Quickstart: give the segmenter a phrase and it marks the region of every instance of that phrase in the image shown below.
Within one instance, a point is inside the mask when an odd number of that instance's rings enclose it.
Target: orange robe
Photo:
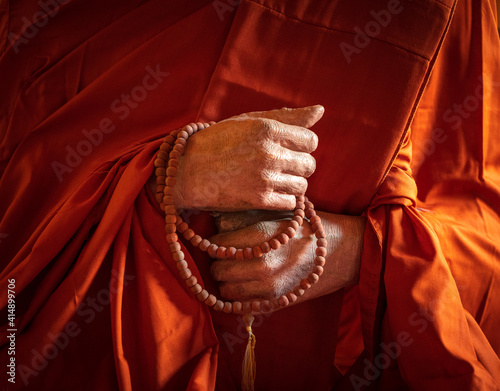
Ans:
[[[11,389],[74,390],[238,390],[246,334],[239,319],[232,315],[215,313],[194,299],[181,280],[164,239],[163,217],[146,185],[161,138],[170,131],[195,120],[219,120],[244,112],[323,103],[326,116],[314,127],[321,143],[314,155],[319,167],[309,182],[308,194],[320,211],[366,215],[367,220],[359,285],[256,319],[257,390],[352,389],[498,389],[500,380],[499,296],[500,186],[499,110],[500,56],[493,1],[306,1],[251,0],[141,1],[48,0],[36,3],[25,0],[0,4],[2,46],[0,59],[1,89],[0,126],[1,341],[3,364],[9,359],[8,329],[15,328],[16,383],[1,383]],[[217,292],[209,274],[210,259],[187,244],[185,251],[192,270],[208,289]],[[192,213],[186,216],[197,231],[209,236],[215,230],[208,215]],[[15,279],[15,326],[7,324],[7,285]],[[206,191],[212,191],[220,178],[212,178]]]

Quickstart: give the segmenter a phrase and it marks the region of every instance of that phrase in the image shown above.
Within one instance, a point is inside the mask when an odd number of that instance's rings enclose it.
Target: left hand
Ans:
[[[308,222],[304,219],[304,224],[287,244],[257,259],[235,260],[219,260],[214,262],[211,269],[213,278],[220,283],[220,293],[226,299],[244,301],[255,299],[271,299],[287,293],[295,288],[302,278],[306,278],[312,269],[316,247],[316,240]],[[324,272],[319,281],[310,288],[306,294],[298,299],[297,303],[334,292],[357,281],[363,241],[365,219],[358,216],[348,216],[317,212],[322,220],[328,243],[328,252]],[[214,236],[211,241],[221,246],[251,247],[271,238],[286,228],[288,222],[275,220],[260,222],[245,228]]]

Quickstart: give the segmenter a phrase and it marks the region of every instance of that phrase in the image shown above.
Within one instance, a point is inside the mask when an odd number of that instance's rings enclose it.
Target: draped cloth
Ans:
[[[15,279],[16,383],[1,383],[10,389],[57,390],[238,390],[246,335],[242,322],[233,315],[213,312],[194,298],[180,278],[164,237],[164,219],[148,187],[157,148],[167,133],[192,121],[220,120],[248,111],[322,104],[327,111],[314,130],[321,140],[315,154],[318,169],[309,181],[308,195],[320,211],[367,216],[359,282],[356,286],[267,315],[257,316],[253,329],[257,336],[257,389],[317,390],[330,389],[498,389],[500,376],[500,339],[494,327],[499,324],[500,150],[496,142],[500,136],[500,57],[495,4],[487,0],[356,1],[198,0],[188,2],[151,0],[143,2],[78,0],[19,1],[0,4],[1,30],[0,182],[1,344],[2,364],[8,361],[7,285]],[[209,257],[184,242],[183,249],[192,271],[208,290],[218,292],[209,274]],[[184,216],[203,235],[215,233],[211,217],[192,210]],[[226,176],[207,180],[206,192],[217,191],[218,184],[238,174],[229,170]]]

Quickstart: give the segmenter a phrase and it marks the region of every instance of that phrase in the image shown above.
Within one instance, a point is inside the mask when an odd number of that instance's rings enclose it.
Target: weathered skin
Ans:
[[[219,245],[240,247],[255,246],[284,230],[287,223],[283,220],[295,206],[295,196],[304,194],[307,188],[307,179],[316,169],[316,161],[310,154],[317,148],[318,138],[309,128],[321,119],[325,109],[320,105],[303,108],[247,113],[220,122],[194,135],[189,139],[186,150],[179,163],[175,201],[179,209],[201,209],[223,212],[218,214],[217,220],[220,234],[210,240]],[[220,260],[213,263],[212,272],[214,279],[220,282],[221,296],[231,300],[246,300],[254,298],[274,298],[291,290],[311,271],[316,249],[316,241],[308,223],[304,222],[294,238],[286,245],[259,258],[241,261],[231,260]],[[312,287],[305,296],[299,298],[296,303],[324,295],[356,282],[359,270],[365,219],[355,216],[347,216],[318,212],[322,219],[328,242],[328,254],[324,273],[319,282]]]
[[[292,210],[295,206],[295,196],[304,194],[307,188],[307,179],[314,171],[316,167],[315,159],[309,154],[317,148],[318,139],[314,132],[307,129],[316,123],[322,117],[324,110],[322,106],[313,106],[305,108],[277,110],[244,114],[222,121],[194,135],[189,139],[186,150],[179,163],[175,202],[180,209],[199,209],[223,211],[231,211],[251,209]]]

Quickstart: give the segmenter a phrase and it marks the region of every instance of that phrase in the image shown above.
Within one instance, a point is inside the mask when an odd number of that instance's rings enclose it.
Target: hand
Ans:
[[[185,153],[180,159],[177,174],[177,183],[174,198],[179,209],[199,209],[223,211],[230,211],[251,209],[292,210],[295,206],[295,196],[304,194],[307,188],[307,178],[314,172],[316,164],[315,159],[309,154],[317,148],[318,138],[313,132],[307,129],[313,125],[322,117],[324,110],[322,106],[313,106],[305,108],[277,110],[244,114],[224,120],[194,135],[189,139]]]
[[[234,260],[219,260],[214,262],[211,269],[213,278],[220,283],[220,293],[225,299],[245,301],[253,299],[271,299],[287,293],[297,286],[302,278],[306,278],[312,269],[316,246],[316,241],[309,224],[305,219],[303,226],[297,232],[296,236],[285,245],[264,255],[262,258],[238,261]],[[365,221],[364,217],[339,215],[317,212],[322,220],[328,243],[328,251],[324,272],[319,281],[308,290],[306,294],[298,299],[297,303],[327,294],[357,282],[362,249]],[[220,246],[251,247],[269,239],[276,234],[283,231],[287,224],[287,221],[263,221],[242,229],[214,236],[210,240]],[[231,219],[240,220],[233,213]],[[237,220],[234,225],[238,225]]]

